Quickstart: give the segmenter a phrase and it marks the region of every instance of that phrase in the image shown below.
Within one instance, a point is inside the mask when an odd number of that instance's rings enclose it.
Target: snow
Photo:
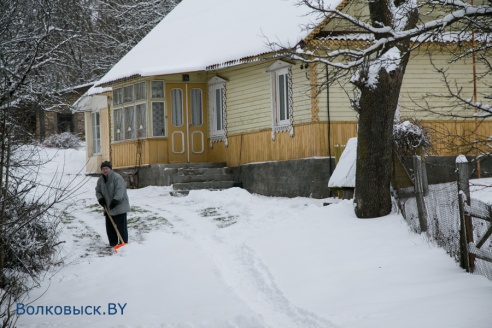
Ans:
[[[106,74],[96,85],[137,74],[143,76],[203,71],[208,66],[273,51],[268,43],[276,42],[286,46],[294,46],[309,33],[305,25],[320,22],[323,16],[319,14],[309,14],[310,10],[305,6],[296,6],[296,0],[192,0],[183,0],[145,37]],[[335,7],[342,0],[329,0]]]
[[[328,185],[329,188],[337,188],[344,187],[355,188],[356,161],[357,143],[357,138],[350,138],[347,142],[346,146],[341,155],[338,163],[334,171],[329,180]]]
[[[39,289],[32,291],[24,303],[30,306],[82,306],[92,312],[94,306],[101,306],[100,312],[106,312],[110,302],[126,307],[116,315],[21,315],[18,322],[20,328],[61,327],[79,328],[86,327],[173,327],[304,328],[313,327],[376,328],[387,327],[410,328],[460,327],[489,328],[492,320],[492,282],[482,276],[467,274],[445,252],[428,241],[425,236],[412,233],[400,215],[396,213],[377,219],[361,220],[355,218],[352,201],[342,200],[335,204],[324,206],[325,199],[265,197],[237,188],[220,191],[192,191],[187,197],[173,197],[169,195],[170,187],[149,187],[128,191],[133,210],[129,214],[130,243],[112,255],[104,248],[107,242],[101,210],[93,194],[97,178],[84,176],[85,150],[62,150],[46,149],[46,153],[54,158],[41,169],[41,180],[45,183],[51,180],[54,172],[62,172],[65,183],[74,179],[74,183],[82,186],[72,199],[59,207],[70,205],[62,227],[60,255],[65,258],[65,265],[47,274]],[[492,200],[492,193],[481,195]]]
[[[468,163],[468,161],[465,155],[459,155],[458,157],[457,155],[456,162],[457,164],[462,163]]]

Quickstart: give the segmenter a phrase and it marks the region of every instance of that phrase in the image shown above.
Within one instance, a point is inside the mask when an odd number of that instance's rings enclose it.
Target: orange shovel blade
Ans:
[[[113,247],[115,251],[116,253],[118,249],[126,245],[127,245],[127,243],[124,243],[116,245]]]

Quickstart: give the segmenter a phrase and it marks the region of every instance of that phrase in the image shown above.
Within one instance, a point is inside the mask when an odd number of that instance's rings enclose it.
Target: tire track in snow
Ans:
[[[296,306],[287,299],[277,285],[267,266],[253,250],[236,236],[223,237],[219,235],[220,229],[212,222],[201,216],[188,205],[187,210],[181,209],[180,214],[173,223],[177,231],[185,238],[193,242],[201,249],[212,258],[223,281],[251,310],[263,320],[265,328],[269,327],[296,328],[328,328],[337,327],[332,323],[316,314]]]

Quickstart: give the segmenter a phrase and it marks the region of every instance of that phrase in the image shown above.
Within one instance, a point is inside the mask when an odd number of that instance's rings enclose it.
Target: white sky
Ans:
[[[334,328],[435,328],[439,327],[468,328],[491,328],[492,282],[485,277],[466,273],[441,249],[429,242],[425,236],[412,233],[400,214],[394,213],[382,218],[362,220],[355,218],[352,202],[347,200],[328,206],[321,199],[268,197],[250,194],[246,190],[235,188],[223,191],[195,191],[185,198],[169,196],[170,187],[150,187],[128,191],[133,211],[129,213],[130,243],[114,255],[103,255],[107,240],[101,211],[94,194],[96,178],[84,178],[85,149],[61,151],[41,169],[42,184],[51,181],[58,171],[63,181],[88,179],[77,195],[69,201],[71,217],[64,217],[69,223],[63,225],[61,252],[65,257],[65,266],[46,276],[39,289],[33,291],[25,302],[35,306],[101,306],[101,312],[107,311],[107,303],[127,304],[122,315],[23,315],[17,325],[22,328],[60,327],[81,328],[179,328]],[[473,194],[492,202],[491,188]]]
[[[302,28],[313,21],[320,22],[319,18],[314,15],[305,15],[310,11],[305,7],[295,6],[296,0],[184,0],[169,14],[135,47],[114,66],[97,84],[137,74],[147,76],[204,70],[207,66],[271,51],[267,44],[267,39],[279,42],[284,45],[294,45],[309,33]],[[328,0],[336,6],[342,0]]]

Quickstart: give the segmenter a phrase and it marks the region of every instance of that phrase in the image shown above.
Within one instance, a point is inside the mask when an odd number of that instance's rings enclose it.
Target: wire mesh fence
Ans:
[[[426,231],[422,231],[416,194],[413,187],[397,188],[397,195],[399,207],[402,212],[404,218],[415,233],[425,233],[429,239],[445,250],[459,264],[462,257],[460,233],[461,225],[458,191],[458,184],[455,182],[436,184],[428,186],[428,192],[424,197],[427,226],[426,224]],[[472,252],[483,255],[474,256],[474,269],[470,271],[475,274],[483,275],[492,280],[492,262],[486,259],[492,254],[492,244],[491,237],[487,237],[487,233],[490,229],[492,223],[483,219],[472,216],[473,235],[475,243],[467,245]],[[491,206],[481,201],[471,198],[471,206],[488,218],[492,213]],[[483,244],[478,249],[476,243],[483,240]]]
[[[458,201],[458,189],[456,183],[445,183],[436,185],[429,185],[429,191],[427,196],[424,196],[425,204],[425,209],[427,212],[427,231],[425,232],[431,240],[435,241],[437,245],[445,249],[449,255],[459,262],[460,258],[460,215]],[[422,233],[420,223],[417,202],[413,187],[408,187],[399,190],[399,202],[400,208],[405,219],[413,231],[417,233]]]

